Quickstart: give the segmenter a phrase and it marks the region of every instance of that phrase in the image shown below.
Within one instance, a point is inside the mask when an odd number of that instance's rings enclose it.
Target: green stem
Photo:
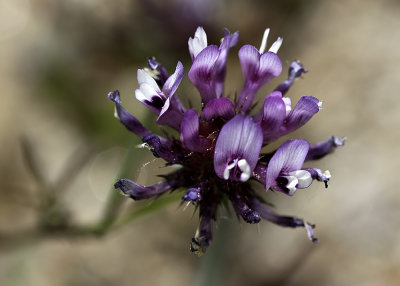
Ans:
[[[118,215],[120,207],[126,198],[118,191],[114,189],[114,182],[109,193],[104,210],[103,216],[95,229],[100,233],[105,233],[112,225],[115,221]],[[138,164],[141,160],[142,154],[141,150],[136,147],[139,142],[137,139],[131,142],[124,158],[124,160],[120,169],[117,176],[117,179],[122,178],[131,177],[133,172],[135,174],[133,180],[137,177],[138,173],[132,171],[138,168]]]

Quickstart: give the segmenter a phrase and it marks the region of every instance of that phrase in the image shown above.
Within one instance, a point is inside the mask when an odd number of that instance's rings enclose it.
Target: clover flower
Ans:
[[[165,176],[164,180],[151,186],[143,186],[128,179],[120,179],[114,186],[136,201],[159,196],[169,191],[184,190],[182,201],[196,205],[199,210],[200,221],[196,234],[191,241],[190,249],[197,254],[203,254],[212,241],[212,226],[217,217],[218,206],[229,200],[238,216],[248,223],[257,223],[262,219],[287,227],[305,227],[310,240],[316,242],[313,231],[314,226],[299,217],[283,216],[274,212],[255,191],[253,181],[260,183],[264,190],[277,191],[292,197],[297,190],[309,187],[314,180],[324,182],[326,187],[331,176],[329,172],[314,168],[303,168],[304,162],[319,159],[332,152],[335,148],[344,144],[345,138],[332,137],[325,141],[312,145],[303,139],[288,140],[275,150],[266,154],[261,150],[271,142],[299,128],[311,119],[322,108],[322,102],[311,96],[303,96],[293,108],[289,97],[284,96],[295,80],[307,71],[298,61],[292,62],[289,67],[288,78],[266,97],[262,108],[250,115],[254,108],[253,100],[261,87],[281,73],[283,64],[277,54],[283,40],[279,37],[265,53],[269,29],[265,30],[260,50],[250,45],[243,46],[238,52],[244,78],[244,85],[236,101],[224,95],[224,85],[228,52],[238,42],[239,32],[232,34],[226,30],[220,46],[208,45],[207,36],[203,28],[199,27],[194,36],[188,40],[189,52],[193,63],[187,75],[199,91],[203,105],[200,111],[185,108],[176,93],[178,87],[184,76],[183,65],[179,61],[174,73],[169,76],[165,68],[153,58],[148,59],[148,68],[138,70],[137,77],[139,88],[135,92],[136,98],[156,114],[158,124],[169,126],[181,133],[178,139],[169,134],[165,137],[152,133],[121,105],[119,91],[110,92],[107,97],[115,103],[117,117],[127,129],[138,135],[155,156],[164,159],[167,165],[180,164],[181,168]]]

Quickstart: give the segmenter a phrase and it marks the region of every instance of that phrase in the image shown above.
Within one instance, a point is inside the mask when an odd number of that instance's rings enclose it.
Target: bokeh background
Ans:
[[[305,1],[286,0],[282,1],[142,0],[77,0],[61,1],[39,0],[0,0],[0,147],[0,285],[260,285],[400,285],[400,197],[397,173],[400,167],[400,110],[399,95],[400,73],[400,2],[395,0]],[[144,185],[157,182],[156,174],[167,172],[160,161],[152,159],[151,152],[133,147],[140,142],[113,117],[113,105],[106,98],[107,92],[118,88],[128,109],[157,131],[145,109],[134,97],[137,69],[145,66],[147,56],[154,56],[171,71],[180,59],[187,73],[191,64],[186,42],[200,24],[206,28],[210,43],[219,43],[223,27],[240,32],[240,42],[230,51],[226,92],[233,94],[240,89],[243,82],[237,52],[241,45],[248,43],[259,46],[264,28],[271,27],[270,43],[278,36],[285,38],[279,54],[284,64],[284,73],[261,91],[264,95],[285,78],[290,61],[300,59],[309,72],[296,82],[288,95],[295,101],[303,95],[311,94],[324,102],[324,108],[305,126],[286,138],[305,138],[314,143],[327,139],[330,135],[347,136],[346,146],[313,165],[331,171],[333,177],[327,190],[317,183],[289,198],[281,194],[271,193],[267,196],[279,213],[303,217],[317,225],[316,234],[321,242],[313,246],[302,229],[284,229],[264,221],[259,226],[247,225],[230,216],[221,217],[213,245],[205,256],[198,258],[187,249],[199,221],[192,207],[184,209],[176,202],[99,236],[86,234],[84,229],[97,223],[104,215],[112,185],[123,166],[128,166],[128,175]],[[180,88],[180,95],[184,102],[199,106],[197,94],[186,77]],[[135,203],[127,199],[118,202],[122,214],[153,203]],[[65,232],[72,225],[78,229]]]

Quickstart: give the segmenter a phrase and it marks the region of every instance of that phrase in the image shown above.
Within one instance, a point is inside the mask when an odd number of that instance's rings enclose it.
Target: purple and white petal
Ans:
[[[140,88],[135,90],[135,95],[137,100],[141,102],[153,111],[154,113],[159,114],[160,111],[163,105],[164,105],[165,99],[161,93],[162,92],[157,92],[149,83],[145,82],[141,83]]]
[[[214,168],[217,175],[226,180],[230,179],[232,180],[245,182],[249,179],[257,163],[263,140],[261,127],[253,121],[252,117],[239,114],[226,123],[223,127],[217,139],[214,156]]]
[[[159,116],[156,121],[159,124],[166,125],[171,127],[177,130],[180,130],[181,120],[182,122],[183,115],[182,111],[176,107],[173,103],[173,97],[177,95],[173,95],[167,98],[160,112]]]
[[[335,150],[335,148],[343,146],[347,138],[345,137],[339,138],[341,137],[331,136],[328,140],[321,142],[319,142],[311,146],[306,157],[305,161],[316,160],[317,160],[331,153]]]
[[[207,36],[205,31],[204,31],[203,27],[198,27],[193,38],[190,37],[188,41],[189,50],[192,60],[194,60],[197,56],[203,49],[207,47]]]
[[[162,88],[168,78],[169,77],[166,69],[161,64],[156,61],[154,57],[149,57],[148,60],[148,67],[151,71],[151,75],[155,80],[160,88]]]
[[[199,53],[195,59],[191,68],[188,74],[190,81],[196,86],[200,93],[203,103],[206,103],[212,99],[216,98],[216,96],[213,84],[213,73],[214,65],[219,55],[219,51],[218,47],[214,45],[208,46]]]
[[[146,136],[151,135],[150,131],[145,128],[139,121],[139,120],[122,107],[120,100],[120,94],[118,90],[114,90],[116,91],[110,92],[108,94],[108,98],[115,103],[116,112],[119,120],[127,129],[141,137],[145,137]]]
[[[151,186],[143,186],[135,182],[128,179],[120,179],[114,185],[115,189],[119,189],[127,195],[129,195],[132,199],[137,200],[146,199],[152,197],[161,195],[167,191],[176,187],[178,182],[175,180],[167,181],[163,181],[158,183]]]
[[[232,102],[229,98],[221,97],[223,98],[217,98],[210,101],[206,104],[201,114],[201,119],[206,121],[210,121],[219,117],[225,120],[229,120],[230,119],[235,115],[235,110],[234,106]]]
[[[143,69],[138,69],[137,74],[137,80],[139,84],[139,86],[145,83],[149,85],[156,93],[161,91],[157,83],[151,75]]]
[[[181,133],[180,138],[182,143],[184,147],[194,152],[204,152],[211,147],[211,143],[212,143],[209,139],[205,138],[199,136],[199,119],[196,111],[192,109],[188,109],[185,113],[182,120],[180,129]]]
[[[276,181],[279,176],[283,173],[288,175],[290,172],[300,170],[304,162],[306,156],[309,149],[309,144],[306,140],[300,139],[296,139],[294,140],[289,140],[285,142],[280,146],[272,157],[268,164],[265,186],[267,191],[271,187],[279,190],[280,189]]]

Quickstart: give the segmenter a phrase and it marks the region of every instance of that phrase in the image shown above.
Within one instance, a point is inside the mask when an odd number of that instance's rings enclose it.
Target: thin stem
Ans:
[[[215,234],[212,244],[205,254],[199,259],[201,259],[197,274],[195,278],[194,286],[217,286],[223,284],[222,278],[226,273],[228,251],[230,248],[230,240],[229,238],[232,234],[233,230],[231,222],[226,220],[219,220],[218,230]]]

